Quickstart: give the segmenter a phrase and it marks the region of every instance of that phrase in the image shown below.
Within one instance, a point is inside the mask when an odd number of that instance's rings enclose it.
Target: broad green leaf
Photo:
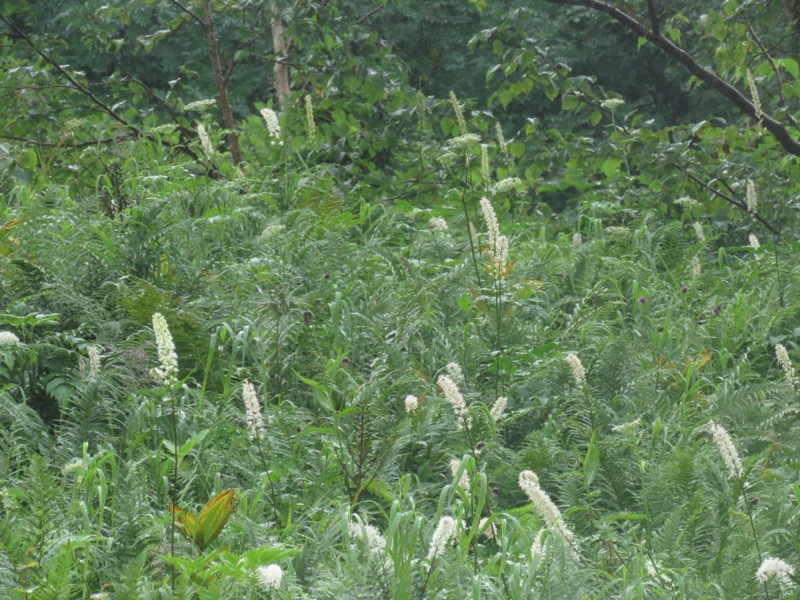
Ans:
[[[610,179],[617,173],[621,164],[621,160],[617,158],[608,158],[603,162],[602,166],[602,170],[606,177]]]

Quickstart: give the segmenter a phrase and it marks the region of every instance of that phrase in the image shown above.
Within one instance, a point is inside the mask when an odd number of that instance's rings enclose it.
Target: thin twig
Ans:
[[[683,167],[675,163],[671,163],[671,165],[685,174],[691,180],[703,188],[709,191],[716,196],[737,207],[749,214],[771,232],[777,235],[781,234],[781,228],[771,224],[760,215],[754,212],[750,213],[745,202],[739,200],[715,188],[711,185],[705,182],[693,174]]]

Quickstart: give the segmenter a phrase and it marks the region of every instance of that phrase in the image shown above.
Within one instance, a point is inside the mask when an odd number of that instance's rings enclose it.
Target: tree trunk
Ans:
[[[217,38],[210,0],[203,0],[204,22],[207,38],[212,71],[217,90],[224,126],[228,130],[227,137],[229,143],[233,164],[238,166],[241,161],[241,155],[238,142],[238,136],[235,131],[235,124],[227,93],[227,88],[221,65],[217,43]]]
[[[288,52],[284,37],[280,11],[276,3],[274,1],[270,3],[271,12],[273,16],[271,22],[271,31],[273,42],[273,46],[276,57],[273,73],[278,102],[281,107],[284,106],[290,94],[289,73],[289,66],[284,61],[287,57]]]

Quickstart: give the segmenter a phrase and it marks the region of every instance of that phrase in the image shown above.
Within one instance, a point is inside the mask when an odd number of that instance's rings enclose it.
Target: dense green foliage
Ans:
[[[796,596],[792,579],[755,578],[768,556],[800,569],[800,485],[797,481],[800,341],[800,163],[769,130],[646,40],[593,12],[542,1],[530,10],[477,1],[365,6],[359,2],[278,4],[290,50],[293,94],[282,107],[272,95],[271,3],[212,3],[243,163],[233,164],[218,105],[211,70],[199,3],[150,1],[5,4],[2,9],[0,151],[0,596],[11,598],[727,598]],[[799,30],[785,16],[792,4],[725,1],[713,9],[684,1],[659,16],[662,31],[752,101],[751,74],[763,113],[800,137]],[[652,2],[609,2],[638,16]]]

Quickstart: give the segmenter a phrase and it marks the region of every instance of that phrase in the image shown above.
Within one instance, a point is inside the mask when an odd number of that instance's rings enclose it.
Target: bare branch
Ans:
[[[76,90],[82,93],[104,112],[110,116],[116,121],[122,124],[133,131],[138,135],[142,134],[141,129],[129,122],[96,96],[87,88],[75,79],[72,75],[50,56],[33,43],[30,37],[0,13],[0,19],[8,25],[18,35],[27,43],[30,48],[49,64],[57,70],[72,86]]]
[[[203,19],[183,4],[175,0],[169,0],[175,5],[179,8],[179,9],[187,14],[199,24],[204,27],[205,23]]]
[[[36,45],[30,37],[16,26],[0,12],[0,20],[10,27],[26,44],[48,64],[50,65],[68,81],[72,88],[85,96],[104,113],[139,137],[142,137],[150,141],[159,143],[169,148],[177,150],[189,156],[194,160],[200,162],[199,157],[189,146],[182,144],[176,144],[157,138],[151,134],[145,132],[138,126],[128,121],[94,94],[91,90],[78,81],[52,57]]]
[[[552,4],[579,6],[607,14],[641,37],[646,39],[683,64],[686,69],[700,80],[710,85],[727,98],[744,113],[757,122],[759,117],[755,107],[749,99],[730,84],[716,74],[700,65],[692,55],[659,33],[654,31],[623,11],[601,0],[546,0]],[[769,115],[763,114],[762,119],[763,125],[777,140],[786,152],[800,157],[800,140],[795,139],[783,123]]]

